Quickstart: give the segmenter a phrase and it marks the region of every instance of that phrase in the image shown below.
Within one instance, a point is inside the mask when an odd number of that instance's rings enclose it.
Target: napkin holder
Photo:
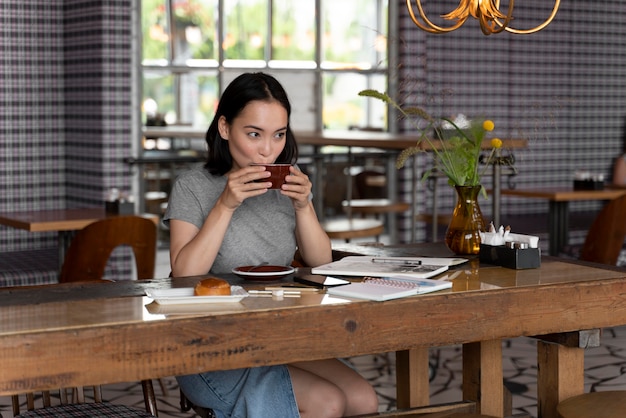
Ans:
[[[574,175],[573,186],[573,190],[600,190],[604,189],[604,175],[601,173],[596,173],[590,172],[586,170],[577,170]]]
[[[541,253],[540,248],[515,248],[512,244],[502,245],[490,245],[480,243],[479,261],[516,270],[538,268],[541,264]]]
[[[590,180],[574,180],[573,189],[578,191],[579,190],[603,190],[604,188],[604,181]]]
[[[105,213],[113,215],[131,215],[135,213],[134,202],[128,201],[113,200],[115,201],[105,201]]]

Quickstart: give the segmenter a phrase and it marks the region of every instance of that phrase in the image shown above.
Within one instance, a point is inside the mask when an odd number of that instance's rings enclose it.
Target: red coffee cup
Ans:
[[[271,177],[258,180],[260,182],[272,181],[271,189],[280,189],[285,182],[285,178],[289,173],[289,168],[292,164],[268,164],[254,163],[250,165],[259,166],[263,166],[271,173]]]

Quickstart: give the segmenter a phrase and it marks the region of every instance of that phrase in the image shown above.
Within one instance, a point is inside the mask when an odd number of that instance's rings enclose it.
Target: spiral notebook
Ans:
[[[452,282],[444,280],[426,279],[408,279],[393,277],[385,278],[367,278],[362,282],[356,282],[346,285],[329,288],[326,293],[335,296],[340,296],[378,301],[382,301],[410,296],[419,294],[423,294],[450,288],[452,287]]]

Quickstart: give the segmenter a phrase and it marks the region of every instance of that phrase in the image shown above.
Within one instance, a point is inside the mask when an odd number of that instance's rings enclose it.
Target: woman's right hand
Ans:
[[[227,173],[227,184],[220,198],[222,204],[233,211],[239,207],[245,199],[263,194],[271,187],[272,183],[259,180],[270,177],[271,173],[262,166],[247,166]]]

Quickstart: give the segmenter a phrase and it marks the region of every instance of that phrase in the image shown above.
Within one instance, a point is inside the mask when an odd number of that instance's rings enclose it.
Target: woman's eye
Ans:
[[[257,138],[261,135],[257,132],[250,132],[249,131],[248,136],[255,138]]]
[[[276,133],[275,138],[277,139],[281,139],[285,137],[286,136],[286,132],[278,132],[280,133]]]

